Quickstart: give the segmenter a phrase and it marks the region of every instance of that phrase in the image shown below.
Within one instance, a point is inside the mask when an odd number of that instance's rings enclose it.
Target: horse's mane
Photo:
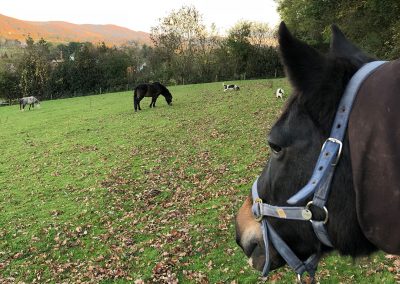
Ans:
[[[159,82],[154,82],[153,84],[158,86],[161,90],[161,94],[165,96],[165,97],[169,97],[172,98],[172,96],[168,89],[162,84]]]
[[[332,55],[328,55],[326,58],[326,65],[317,77],[315,81],[310,82],[307,95],[295,88],[294,93],[294,100],[298,101],[300,106],[305,112],[309,114],[314,122],[323,134],[329,134],[340,100],[344,92],[346,86],[359,67],[352,63],[350,60]],[[290,99],[287,105],[287,109],[292,102]]]

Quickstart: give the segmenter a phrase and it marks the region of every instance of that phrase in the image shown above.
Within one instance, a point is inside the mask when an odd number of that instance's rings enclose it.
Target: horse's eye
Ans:
[[[278,154],[280,151],[281,153],[282,147],[280,147],[280,146],[269,141],[268,142],[269,146],[271,149],[273,153]]]

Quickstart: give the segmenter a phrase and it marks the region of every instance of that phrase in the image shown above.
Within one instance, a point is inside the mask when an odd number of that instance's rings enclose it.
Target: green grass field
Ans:
[[[0,283],[144,283],[262,283],[258,272],[252,270],[240,249],[235,245],[233,216],[248,193],[250,184],[260,172],[269,154],[266,145],[266,133],[280,112],[283,102],[274,98],[274,89],[283,86],[289,94],[286,80],[240,81],[241,92],[223,92],[221,83],[204,84],[170,87],[174,99],[172,108],[167,105],[161,96],[155,109],[148,109],[149,99],[142,101],[142,112],[133,113],[132,92],[117,93],[43,102],[39,110],[20,112],[16,106],[0,108]],[[318,276],[319,283],[397,283],[398,259],[378,254],[368,259],[354,260],[333,255],[325,259],[320,265]],[[295,275],[286,268],[271,274],[269,279],[281,283],[293,283]]]

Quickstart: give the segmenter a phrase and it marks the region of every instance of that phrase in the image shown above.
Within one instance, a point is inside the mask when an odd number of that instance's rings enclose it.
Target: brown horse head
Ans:
[[[267,140],[270,148],[270,157],[258,180],[256,191],[263,202],[275,206],[291,206],[286,201],[308,183],[323,144],[328,137],[338,105],[347,84],[353,75],[363,64],[372,60],[346,39],[342,33],[335,25],[332,29],[333,35],[330,53],[322,54],[310,46],[292,36],[283,22],[279,29],[279,40],[281,59],[293,90],[281,115],[270,130]],[[343,152],[332,181],[329,199],[326,205],[329,211],[329,220],[326,226],[333,248],[345,255],[357,256],[371,253],[377,248],[367,240],[360,227],[356,209],[356,195],[353,184],[348,138],[346,136],[343,146]],[[312,228],[311,222],[288,220],[284,218],[264,217],[282,239],[303,262],[313,255],[320,256],[332,250],[318,239]],[[236,215],[236,240],[248,258],[252,266],[258,270],[262,270],[266,261],[263,237],[260,225],[252,213],[253,200],[250,194]],[[286,263],[271,242],[269,242],[269,252],[272,270]],[[315,219],[322,221],[326,213],[317,208],[310,208]],[[302,201],[298,206],[305,206],[312,198]]]

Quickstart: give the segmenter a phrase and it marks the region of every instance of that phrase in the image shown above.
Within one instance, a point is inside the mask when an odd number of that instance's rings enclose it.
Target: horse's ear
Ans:
[[[295,88],[303,93],[307,93],[310,89],[315,88],[315,85],[319,83],[323,75],[326,64],[326,57],[313,48],[305,43],[295,38],[290,32],[284,22],[281,22],[278,33],[278,38],[281,57],[286,72],[294,88]]]
[[[330,46],[331,53],[338,57],[344,58],[348,60],[353,64],[359,67],[366,63],[374,60],[373,58],[368,56],[357,47],[349,41],[347,39],[343,33],[336,25],[331,25],[332,34],[332,38]]]

